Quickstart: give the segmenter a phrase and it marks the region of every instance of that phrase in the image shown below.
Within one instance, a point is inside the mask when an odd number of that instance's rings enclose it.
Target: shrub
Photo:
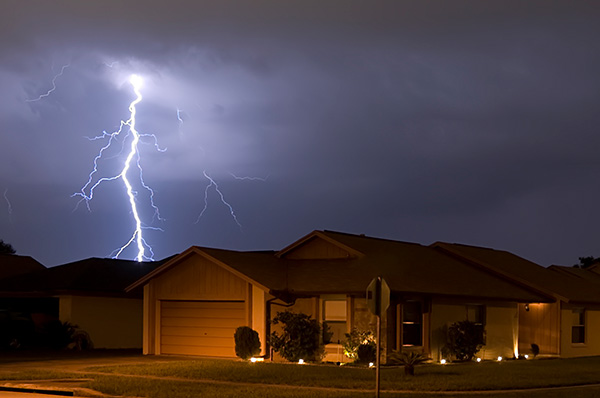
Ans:
[[[356,362],[361,363],[366,363],[375,362],[376,360],[377,348],[375,343],[371,343],[362,344],[358,346],[357,353],[357,358]]]
[[[346,340],[342,344],[343,349],[346,356],[351,359],[355,361],[359,361],[359,356],[358,351],[361,346],[372,346],[374,351],[376,346],[375,337],[372,331],[358,329],[354,328],[350,333],[345,333]],[[367,348],[360,349],[366,354]],[[371,361],[363,361],[366,362],[373,362]]]
[[[447,356],[453,356],[459,361],[470,361],[481,348],[483,345],[483,331],[478,325],[470,321],[466,320],[453,323],[447,330],[447,341],[442,350],[443,354]]]
[[[56,319],[47,323],[42,327],[41,334],[41,345],[47,347],[57,349],[61,349],[69,347],[76,349],[91,349],[93,346],[91,339],[88,333],[82,330],[76,325],[69,322],[62,322]]]
[[[300,359],[307,361],[313,361],[320,360],[324,352],[321,342],[322,328],[321,324],[316,320],[305,314],[300,313],[298,314],[288,311],[278,312],[271,324],[282,324],[282,331],[281,335],[276,332],[272,332],[270,336],[270,343],[274,351],[279,353],[282,357],[292,362],[296,362]]]
[[[249,327],[247,326],[239,326],[236,330],[234,334],[235,346],[235,352],[237,356],[245,360],[250,358],[256,355],[260,354],[260,341],[258,333]]]
[[[431,359],[426,356],[420,352],[413,351],[405,352],[394,350],[388,355],[388,363],[390,364],[403,365],[404,367],[405,374],[408,375],[414,376],[414,366],[427,362]]]

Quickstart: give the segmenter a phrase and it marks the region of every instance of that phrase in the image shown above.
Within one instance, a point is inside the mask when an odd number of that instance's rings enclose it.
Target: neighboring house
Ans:
[[[127,286],[162,264],[162,262],[141,262],[110,259],[92,258],[49,268],[44,267],[26,275],[19,275],[0,280],[0,302],[8,303],[15,310],[31,313],[36,318],[58,317],[61,321],[73,323],[89,334],[95,348],[142,348],[142,289],[125,292]]]
[[[240,252],[194,246],[166,262],[131,285],[126,290],[144,288],[143,350],[145,354],[175,354],[235,357],[233,335],[237,326],[248,325],[259,333],[263,355],[270,355],[266,341],[270,331],[270,320],[280,311],[287,309],[308,314],[329,326],[334,336],[326,346],[326,361],[345,361],[340,343],[353,328],[374,330],[375,318],[366,308],[365,291],[373,277],[382,276],[391,289],[391,304],[382,319],[382,342],[384,359],[390,351],[396,349],[421,351],[435,360],[440,360],[445,342],[445,329],[454,322],[469,319],[485,330],[485,345],[479,355],[485,359],[514,356],[529,350],[531,343],[540,344],[543,353],[557,355],[568,352],[556,341],[564,339],[557,324],[571,322],[563,317],[570,307],[564,307],[559,314],[552,306],[572,302],[559,290],[557,271],[549,270],[507,252],[469,246],[438,243],[428,246],[328,231],[314,231],[280,251]],[[556,318],[544,314],[535,321],[529,318],[538,308],[545,314],[556,312]],[[581,333],[579,324],[567,332]]]

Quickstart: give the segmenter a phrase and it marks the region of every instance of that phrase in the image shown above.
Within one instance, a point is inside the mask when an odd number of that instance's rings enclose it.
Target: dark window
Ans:
[[[481,344],[485,344],[485,305],[467,305],[467,320],[473,322],[477,329],[479,336],[478,342]]]
[[[585,309],[581,308],[577,309],[572,309],[572,343],[585,343]]]
[[[422,305],[421,301],[407,301],[402,306],[402,346],[422,346],[423,342],[422,335],[422,320],[423,316]]]

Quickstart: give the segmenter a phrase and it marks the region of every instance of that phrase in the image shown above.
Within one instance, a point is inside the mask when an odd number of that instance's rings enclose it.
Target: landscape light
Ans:
[[[372,367],[374,367],[374,363],[372,362],[370,362],[369,365],[370,369]]]
[[[250,362],[254,363],[259,362],[264,362],[264,358],[260,357],[256,358],[258,357],[252,357],[251,359],[250,357]]]
[[[498,359],[498,363],[499,362],[503,360],[503,357],[502,356],[498,356],[497,361]]]
[[[526,359],[530,358],[529,357],[528,354],[525,354],[524,357]]]
[[[298,364],[303,364],[306,362],[302,359],[299,359],[298,362]]]
[[[482,361],[482,359],[478,357],[477,359],[476,357],[476,360],[478,363]]]
[[[441,359],[440,362],[442,364],[446,364],[446,359]]]

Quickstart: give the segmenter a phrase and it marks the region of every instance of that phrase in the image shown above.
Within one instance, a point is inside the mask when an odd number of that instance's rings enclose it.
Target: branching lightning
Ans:
[[[153,134],[141,134],[137,131],[136,124],[137,105],[142,101],[142,95],[140,91],[142,80],[138,75],[131,75],[130,80],[136,97],[129,105],[130,116],[128,120],[121,122],[118,130],[110,134],[104,131],[102,135],[91,138],[93,141],[97,140],[108,139],[107,143],[100,149],[93,162],[93,169],[90,173],[87,181],[80,191],[72,195],[82,197],[75,209],[79,206],[82,201],[86,201],[86,207],[90,210],[89,202],[93,199],[94,190],[104,182],[121,179],[124,183],[135,225],[134,231],[128,242],[110,255],[114,258],[118,258],[126,248],[133,244],[137,247],[137,261],[152,260],[154,255],[151,246],[147,244],[143,236],[143,229],[162,230],[159,228],[143,226],[136,203],[136,194],[128,176],[134,162],[137,167],[141,186],[150,193],[150,204],[154,211],[153,219],[162,220],[158,207],[154,204],[154,192],[144,181],[142,168],[140,162],[140,154],[138,146],[142,137],[149,137],[153,139],[153,144],[158,151],[163,152],[167,149],[160,149],[156,138]],[[98,163],[105,153],[118,139],[125,127],[128,131],[122,142],[121,153],[126,151],[125,139],[131,137],[127,155],[122,168],[118,175],[100,178],[94,183],[95,175],[98,171]]]
[[[242,226],[238,220],[233,208],[230,204],[226,201],[222,192],[219,188],[218,185],[213,178],[208,175],[206,171],[203,171],[204,176],[209,180],[209,183],[205,189],[204,200],[204,207],[196,220],[195,224],[199,223],[200,220],[204,214],[208,207],[208,196],[210,188],[214,187],[215,192],[219,195],[222,203],[227,206],[233,219],[241,230]]]
[[[57,87],[56,84],[56,80],[61,76],[62,76],[66,68],[67,68],[71,65],[67,64],[62,66],[61,71],[53,77],[52,82],[52,88],[47,91],[46,93],[42,94],[36,98],[34,99],[27,99],[26,102],[34,102],[39,101],[44,98],[48,97],[51,93],[55,91]]]

